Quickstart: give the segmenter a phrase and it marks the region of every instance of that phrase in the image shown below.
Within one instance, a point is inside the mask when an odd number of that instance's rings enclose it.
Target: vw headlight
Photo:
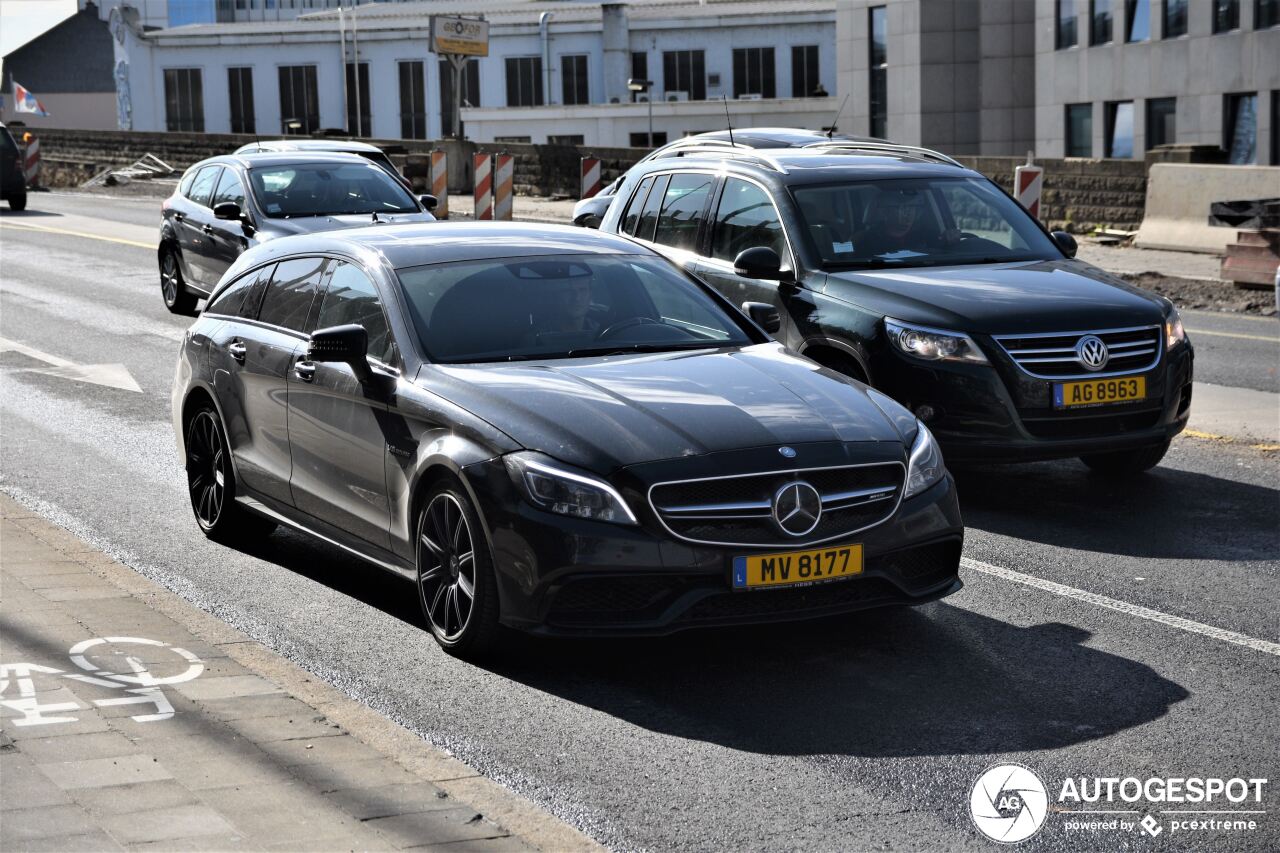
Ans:
[[[917,421],[918,431],[909,458],[906,488],[904,494],[905,499],[921,493],[940,480],[945,474],[945,468],[941,452],[935,439],[923,422]]]
[[[510,473],[530,503],[543,510],[572,517],[634,525],[638,522],[622,497],[610,484],[596,477],[574,470],[536,454],[522,452],[508,455],[504,459]]]
[[[973,340],[964,333],[912,325],[886,317],[885,326],[889,339],[899,351],[913,357],[929,361],[950,360],[986,364],[988,360]]]
[[[1177,344],[1187,341],[1187,336],[1180,315],[1176,308],[1170,307],[1170,313],[1166,314],[1165,325],[1166,350],[1172,350]]]

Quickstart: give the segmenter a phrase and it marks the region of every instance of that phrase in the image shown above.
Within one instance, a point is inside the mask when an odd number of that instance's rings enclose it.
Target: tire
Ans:
[[[9,208],[13,211],[19,212],[25,210],[27,206],[27,192],[20,193],[9,197],[8,202]]]
[[[422,501],[415,526],[418,599],[426,621],[435,639],[446,652],[460,658],[477,660],[493,652],[500,636],[499,605],[490,547],[472,502],[456,480],[449,478],[435,483]]]
[[[274,522],[253,513],[235,502],[236,484],[229,450],[219,415],[212,405],[206,402],[195,409],[187,419],[184,437],[189,494],[197,523],[208,538],[225,544],[254,542],[267,536],[277,527]]]
[[[159,259],[161,294],[166,307],[171,313],[188,316],[194,316],[198,298],[186,289],[176,251],[169,245],[162,249]]]
[[[1130,450],[1080,456],[1081,461],[1092,470],[1110,476],[1121,476],[1138,474],[1149,470],[1157,466],[1170,448],[1170,439],[1159,444]]]

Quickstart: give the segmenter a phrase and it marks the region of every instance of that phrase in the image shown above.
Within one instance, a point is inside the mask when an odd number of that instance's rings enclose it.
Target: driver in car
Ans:
[[[855,237],[854,248],[859,256],[872,257],[906,253],[917,254],[926,252],[927,237],[919,233],[927,217],[926,200],[922,192],[914,190],[894,190],[881,193],[873,204],[871,212],[872,220],[868,228]]]
[[[588,316],[592,302],[592,291],[589,278],[573,278],[555,282],[548,287],[546,309],[540,331],[546,333],[597,332],[600,326]]]

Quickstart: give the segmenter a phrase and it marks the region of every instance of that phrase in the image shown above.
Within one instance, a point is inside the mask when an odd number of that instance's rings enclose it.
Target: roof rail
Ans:
[[[786,170],[777,160],[766,155],[761,149],[757,149],[741,144],[735,144],[731,146],[726,143],[706,146],[691,146],[672,153],[671,157],[700,156],[708,155],[720,158],[753,161],[774,171],[785,174]],[[662,157],[650,162],[655,162],[669,158]]]
[[[962,164],[950,157],[932,149],[887,142],[882,143],[872,142],[842,141],[823,141],[805,145],[804,149],[836,149],[848,151],[861,151],[895,153],[904,153],[958,167],[965,168]]]

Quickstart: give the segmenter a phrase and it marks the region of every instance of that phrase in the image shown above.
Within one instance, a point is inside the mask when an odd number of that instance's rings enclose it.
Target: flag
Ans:
[[[12,82],[14,101],[14,112],[19,113],[29,113],[44,117],[50,115],[32,93],[15,81]]]

